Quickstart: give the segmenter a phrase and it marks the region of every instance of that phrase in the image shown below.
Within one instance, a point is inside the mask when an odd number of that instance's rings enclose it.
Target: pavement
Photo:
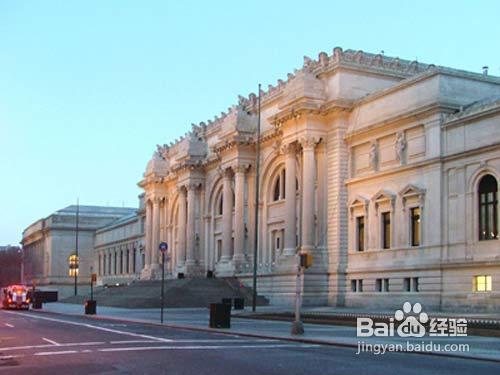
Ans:
[[[230,329],[213,329],[208,327],[209,317],[209,309],[201,308],[176,308],[164,310],[164,326],[172,328],[179,328],[202,332],[211,332],[251,337],[321,345],[331,345],[359,350],[363,344],[372,345],[373,349],[400,350],[399,345],[403,345],[403,350],[411,350],[413,355],[420,354],[466,358],[497,362],[500,367],[500,338],[496,337],[469,336],[463,337],[431,337],[427,336],[420,338],[380,337],[370,337],[360,340],[356,334],[356,327],[342,325],[304,324],[305,334],[298,336],[291,335],[291,323],[282,321],[246,319],[242,317],[250,313],[249,309],[239,312],[233,312]],[[90,319],[103,319],[126,320],[130,322],[156,324],[160,324],[160,309],[134,309],[107,307],[98,307],[97,315]],[[63,303],[50,303],[44,305],[42,312],[81,316],[83,312],[83,306]],[[267,313],[285,311],[282,307],[258,307],[259,313]],[[332,308],[309,308],[304,311],[310,313],[332,313]],[[495,318],[494,314],[478,314],[477,319],[484,319],[491,320]],[[354,310],[343,310],[334,309],[340,313],[354,312]],[[463,346],[455,348],[458,344]]]
[[[382,355],[367,353],[356,354],[354,348],[251,337],[235,334],[234,330],[261,331],[262,325],[252,330],[253,321],[235,318],[232,329],[223,334],[209,330],[205,331],[168,327],[149,322],[157,311],[131,311],[127,309],[102,309],[99,316],[93,318],[81,315],[81,306],[47,304],[42,311],[0,311],[0,372],[11,375],[101,374],[253,374],[306,374],[310,375],[347,374],[450,374],[498,374],[499,366],[496,362],[461,358],[430,356],[423,361],[420,355],[389,352]],[[195,325],[200,317],[207,317],[207,311],[189,309],[176,312],[167,310],[165,317],[169,322],[201,328],[205,324]],[[279,325],[274,327],[272,321],[269,328],[274,332],[280,331]],[[141,318],[144,322],[130,321]],[[111,318],[120,314],[123,318]]]

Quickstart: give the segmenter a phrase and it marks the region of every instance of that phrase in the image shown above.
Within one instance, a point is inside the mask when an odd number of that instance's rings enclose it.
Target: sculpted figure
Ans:
[[[369,158],[370,167],[373,169],[376,169],[377,165],[377,158],[378,160],[377,153],[377,146],[375,142],[373,142],[370,147]]]
[[[395,144],[396,158],[401,164],[404,160],[404,155],[406,147],[407,146],[406,141],[404,137],[404,133],[402,132],[398,132],[397,135],[396,143]]]

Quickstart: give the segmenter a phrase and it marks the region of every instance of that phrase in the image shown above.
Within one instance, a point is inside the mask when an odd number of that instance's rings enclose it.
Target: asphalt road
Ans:
[[[131,374],[257,374],[261,375],[282,374],[322,374],[399,374],[496,374],[500,374],[500,364],[492,362],[400,353],[387,353],[383,355],[364,354],[357,355],[355,349],[276,341],[158,327],[153,325],[92,319],[83,317],[71,317],[55,314],[34,312],[0,311],[0,374]]]

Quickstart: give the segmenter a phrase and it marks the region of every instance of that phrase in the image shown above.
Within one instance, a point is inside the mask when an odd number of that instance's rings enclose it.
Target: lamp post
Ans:
[[[165,268],[165,261],[169,261],[170,257],[168,253],[168,244],[165,242],[161,242],[159,245],[159,251],[161,252],[162,256],[162,270],[161,291],[161,315],[160,320],[162,325],[163,323],[164,299],[164,290]]]
[[[256,149],[256,163],[255,190],[254,225],[254,242],[253,265],[253,286],[252,311],[255,312],[256,311],[257,289],[257,274],[258,240],[258,216],[259,208],[260,166],[260,141],[261,119],[261,83],[258,86],[258,117],[257,126]]]
[[[79,198],[77,198],[76,217],[76,221],[75,248],[75,252],[77,264],[76,270],[75,268],[74,273],[74,294],[76,297],[78,290],[78,285],[77,287],[78,277],[78,247],[79,217]]]

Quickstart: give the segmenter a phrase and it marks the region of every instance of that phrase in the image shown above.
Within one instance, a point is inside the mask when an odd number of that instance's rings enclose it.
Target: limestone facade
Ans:
[[[350,50],[344,51],[337,47],[332,54],[320,53],[317,60],[305,57],[303,67],[261,93],[260,181],[258,229],[258,290],[276,303],[293,302],[295,286],[294,267],[298,250],[313,253],[314,266],[306,271],[303,284],[305,303],[394,307],[407,300],[415,300],[433,308],[464,308],[486,310],[500,307],[500,249],[498,238],[497,188],[500,176],[500,78]],[[139,185],[145,191],[145,261],[141,278],[156,278],[159,270],[158,243],[165,240],[170,245],[172,260],[166,267],[171,278],[179,274],[200,275],[213,270],[217,276],[236,276],[250,285],[253,255],[258,101],[257,95],[251,94],[212,120],[194,125],[189,133],[168,145],[158,146]],[[478,190],[484,176],[491,192],[482,196]],[[491,202],[480,209],[481,196]],[[489,234],[482,238],[480,232],[486,225]],[[488,211],[481,220],[479,209]]]
[[[143,200],[141,200],[139,210],[124,216],[101,228],[96,230],[94,246],[94,271],[97,275],[97,285],[104,285],[129,283],[134,280],[139,279],[143,266],[145,256],[144,251],[144,242],[143,237],[144,229]]]
[[[76,205],[71,205],[37,221],[24,230],[21,243],[23,248],[24,258],[24,281],[29,284],[34,283],[38,286],[51,285],[55,288],[61,286],[61,296],[65,285],[71,285],[75,279],[69,275],[69,257],[75,253],[76,243]],[[79,254],[79,269],[78,274],[80,283],[88,284],[91,272],[95,267],[94,244],[96,230],[117,220],[124,216],[134,215],[137,209],[131,208],[88,206],[79,206],[79,230],[78,234]]]

